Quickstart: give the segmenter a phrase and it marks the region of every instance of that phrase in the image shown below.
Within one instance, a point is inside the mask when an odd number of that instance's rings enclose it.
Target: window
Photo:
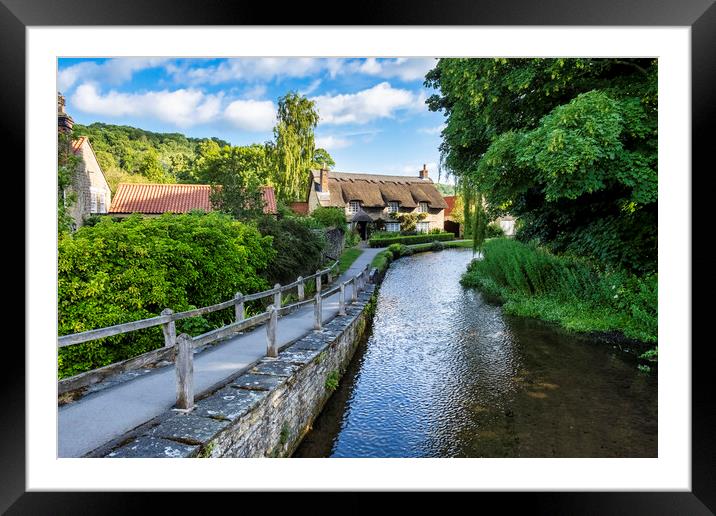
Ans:
[[[427,213],[428,211],[428,204],[425,202],[420,202],[418,208],[418,212],[423,213]]]
[[[416,224],[416,228],[418,232],[427,233],[429,230],[429,222],[419,222]]]
[[[348,210],[349,214],[353,214],[358,213],[359,210],[360,212],[360,202],[358,201],[350,201],[348,206]]]
[[[95,192],[91,192],[90,196],[91,198],[90,209],[90,213],[96,213],[97,211],[97,206],[98,202],[97,196],[99,195]]]
[[[391,232],[399,232],[400,230],[400,223],[394,222],[386,222],[385,227],[386,231]]]
[[[103,193],[99,193],[97,194],[98,200],[98,213],[106,213],[105,202],[105,194]]]
[[[388,203],[388,213],[397,213],[399,210],[399,206],[398,202],[392,201]]]

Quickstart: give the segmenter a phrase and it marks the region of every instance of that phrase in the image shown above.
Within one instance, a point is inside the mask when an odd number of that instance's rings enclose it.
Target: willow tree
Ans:
[[[306,97],[294,92],[290,92],[279,99],[277,123],[273,130],[275,139],[273,147],[273,154],[275,161],[275,176],[273,182],[277,196],[280,200],[287,201],[298,200],[307,187],[309,171],[314,159],[315,146],[314,131],[319,119],[315,103]]]

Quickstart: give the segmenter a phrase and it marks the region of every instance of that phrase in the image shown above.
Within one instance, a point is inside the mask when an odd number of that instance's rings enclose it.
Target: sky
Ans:
[[[66,97],[66,112],[79,124],[98,122],[133,126],[156,132],[179,132],[192,137],[217,137],[236,145],[260,143],[273,139],[272,129],[275,124],[278,99],[290,91],[296,91],[316,102],[320,119],[316,132],[316,146],[325,148],[335,160],[337,171],[406,175],[418,175],[418,170],[426,163],[432,180],[438,181],[440,132],[444,123],[443,113],[429,111],[424,101],[435,91],[423,86],[425,73],[436,64],[435,58],[231,58],[227,59],[165,58],[58,59],[58,90]],[[441,182],[448,182],[442,173]]]

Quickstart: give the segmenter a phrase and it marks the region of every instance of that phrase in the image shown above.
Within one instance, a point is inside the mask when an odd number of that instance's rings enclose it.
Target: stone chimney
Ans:
[[[73,121],[71,117],[65,112],[65,99],[63,95],[58,92],[58,114],[58,132],[66,134],[71,134],[73,126]]]
[[[329,192],[328,183],[328,175],[329,171],[325,163],[321,167],[320,172],[320,184],[321,192]]]
[[[423,169],[419,171],[419,177],[424,180],[427,180],[428,178],[428,171],[426,167],[426,164],[424,164],[423,167]]]

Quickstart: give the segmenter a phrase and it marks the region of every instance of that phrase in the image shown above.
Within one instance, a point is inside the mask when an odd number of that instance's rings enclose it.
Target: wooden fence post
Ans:
[[[314,329],[319,330],[322,326],[322,299],[319,291],[315,296],[314,317]]]
[[[331,268],[328,269],[327,278],[327,284],[331,284],[333,280],[333,269]]]
[[[319,270],[317,271],[316,272],[316,292],[320,294],[321,288],[322,275],[320,270]]]
[[[339,307],[338,316],[342,316],[346,315],[345,304],[345,283],[341,283],[340,285],[339,298]]]
[[[244,303],[243,296],[240,291],[235,294],[235,318],[236,322],[241,322],[244,318]]]
[[[281,308],[282,304],[282,299],[281,286],[278,282],[274,286],[275,293],[274,294],[274,308],[279,309]]]
[[[302,302],[305,298],[304,281],[302,275],[297,278],[298,283],[297,288],[298,300]]]
[[[267,310],[269,314],[269,320],[267,326],[267,356],[272,357],[278,357],[278,351],[276,341],[277,317],[278,312],[275,306],[270,305]]]
[[[357,300],[357,288],[356,277],[354,276],[351,281],[352,283],[352,290],[351,303],[355,303]]]
[[[162,328],[164,336],[165,347],[173,347],[176,343],[176,332],[175,321],[171,320],[169,323],[162,324]],[[174,313],[172,309],[167,308],[161,312],[161,316],[170,315]]]
[[[184,410],[191,410],[194,406],[193,369],[193,350],[192,339],[189,335],[182,333],[178,338],[175,359],[176,381],[176,408]]]

